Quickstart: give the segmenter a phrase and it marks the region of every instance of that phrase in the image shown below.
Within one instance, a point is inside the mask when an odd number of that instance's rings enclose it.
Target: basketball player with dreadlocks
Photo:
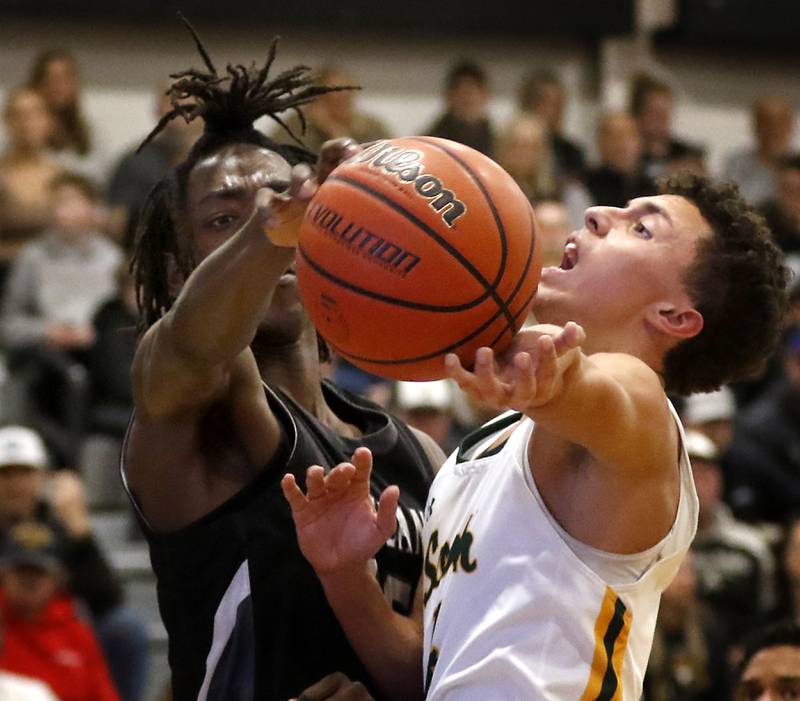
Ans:
[[[322,381],[320,354],[326,352],[300,302],[293,270],[294,248],[272,242],[285,234],[278,212],[302,208],[315,187],[309,166],[316,158],[300,145],[278,145],[253,128],[253,121],[265,115],[282,125],[280,114],[290,109],[302,117],[301,106],[335,88],[313,84],[305,67],[295,67],[269,79],[276,44],[261,69],[230,66],[220,75],[195,35],[206,69],[176,73],[170,92],[174,107],[148,136],[148,141],[172,118],[203,119],[204,131],[185,161],[153,189],[143,209],[133,263],[144,330],[132,369],[136,407],[123,451],[122,476],[148,537],[152,564],[158,579],[159,608],[169,635],[169,656],[175,701],[285,701],[334,671],[370,685],[370,679],[331,612],[316,576],[298,549],[289,508],[281,495],[280,479],[287,470],[303,482],[308,464],[334,465],[348,458],[357,446],[368,446],[375,456],[372,491],[377,495],[391,482],[403,485],[397,534],[375,558],[374,575],[396,612],[410,613],[422,564],[421,516],[434,468],[444,457],[430,438],[414,432],[375,407]],[[324,147],[317,175],[319,181],[357,147],[345,141]]]

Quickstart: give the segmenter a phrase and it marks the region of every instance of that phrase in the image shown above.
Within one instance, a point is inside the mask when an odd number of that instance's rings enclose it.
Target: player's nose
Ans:
[[[595,206],[586,210],[584,217],[585,226],[588,231],[594,235],[602,237],[606,236],[612,227],[617,213],[622,211],[615,207]]]

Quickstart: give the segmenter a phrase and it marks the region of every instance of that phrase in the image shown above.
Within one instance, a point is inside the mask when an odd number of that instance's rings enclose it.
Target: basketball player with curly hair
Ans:
[[[745,204],[734,187],[688,176],[663,183],[662,194],[635,199],[623,207],[590,207],[583,227],[568,238],[561,265],[544,269],[533,309],[540,324],[522,330],[502,358],[487,348],[477,351],[473,369],[464,369],[456,356],[447,357],[446,370],[471,397],[511,410],[465,439],[436,476],[426,506],[424,574],[417,592],[424,602],[424,636],[419,621],[399,618],[389,609],[368,577],[367,560],[392,532],[394,507],[402,488],[388,487],[375,511],[367,494],[372,458],[367,448],[325,475],[319,466],[308,469],[306,494],[289,474],[283,479],[284,493],[291,505],[301,548],[317,572],[331,604],[353,644],[388,698],[412,698],[394,691],[392,660],[413,660],[407,671],[418,679],[417,696],[432,699],[490,699],[634,701],[640,697],[661,594],[675,574],[695,534],[698,508],[680,422],[665,393],[706,392],[758,370],[778,339],[785,302],[787,271],[763,219]]]
[[[148,137],[148,141],[172,118],[203,119],[204,131],[186,159],[151,191],[141,216],[133,260],[143,331],[132,369],[135,408],[122,456],[122,476],[149,541],[151,561],[158,580],[159,608],[168,633],[173,696],[178,701],[248,701],[292,698],[313,684],[325,697],[341,686],[342,674],[371,686],[370,679],[329,608],[317,577],[298,549],[289,509],[281,495],[280,478],[289,470],[302,482],[309,463],[334,465],[348,458],[357,446],[368,446],[375,458],[372,491],[377,495],[390,483],[400,481],[405,495],[397,513],[398,533],[374,558],[374,580],[397,612],[409,614],[422,565],[422,511],[434,470],[445,458],[432,440],[323,380],[322,360],[327,352],[301,305],[295,279],[289,219],[303,210],[317,183],[356,146],[343,140],[323,148],[315,180],[309,166],[317,157],[300,145],[278,145],[253,128],[253,121],[264,115],[283,125],[282,112],[293,111],[303,120],[301,106],[337,88],[313,84],[306,67],[299,66],[269,78],[275,52],[274,42],[263,67],[230,66],[220,74],[195,35],[206,69],[178,72],[169,91],[173,106]]]

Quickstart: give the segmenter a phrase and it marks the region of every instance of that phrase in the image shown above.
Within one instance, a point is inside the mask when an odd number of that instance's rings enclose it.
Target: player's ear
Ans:
[[[675,339],[684,340],[698,335],[702,330],[704,323],[702,314],[691,306],[678,306],[668,303],[657,303],[649,307],[646,313],[646,320],[650,326],[659,332]]]

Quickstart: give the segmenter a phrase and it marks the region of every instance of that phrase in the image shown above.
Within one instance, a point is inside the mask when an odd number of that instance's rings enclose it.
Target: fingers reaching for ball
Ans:
[[[551,402],[563,388],[563,375],[579,355],[581,345],[585,339],[585,332],[581,326],[572,321],[562,327],[532,327],[520,333],[520,338],[510,352],[497,357],[490,348],[481,348],[476,353],[473,371],[464,368],[458,356],[450,353],[445,359],[446,374],[458,383],[462,390],[475,399],[489,404],[499,409],[510,408],[526,412]]]

